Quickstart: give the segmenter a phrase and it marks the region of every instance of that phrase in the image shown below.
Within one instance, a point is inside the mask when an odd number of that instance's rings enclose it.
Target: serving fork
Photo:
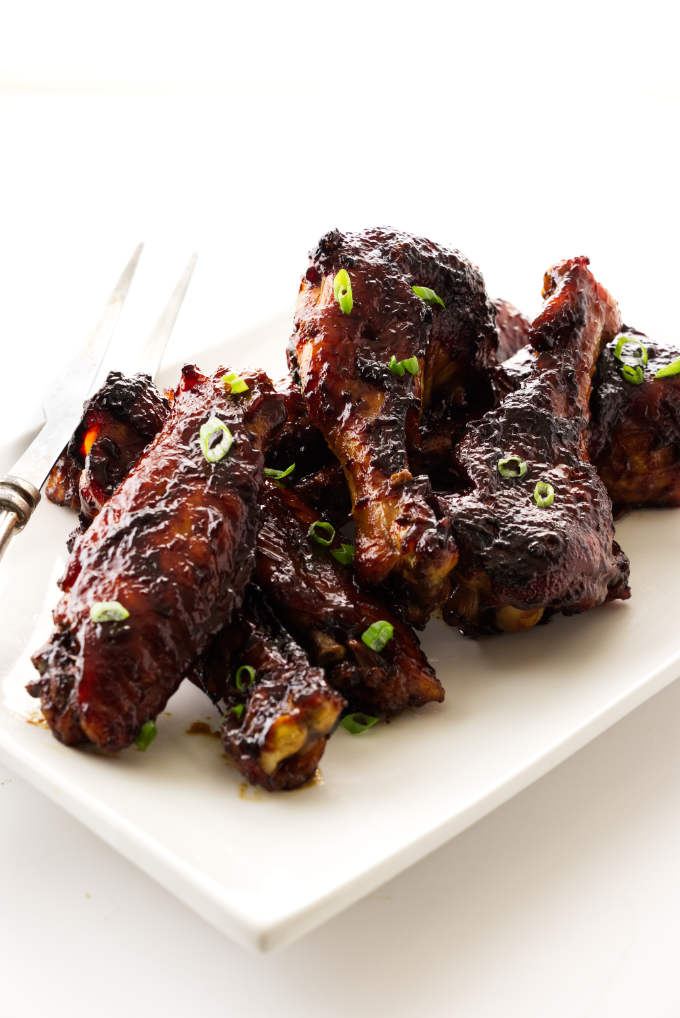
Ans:
[[[29,521],[41,497],[41,491],[56,461],[72,435],[81,417],[83,404],[103,383],[102,365],[113,338],[122,308],[133,280],[144,245],[139,243],[122,273],[94,330],[62,372],[53,382],[44,399],[43,408],[45,422],[37,435],[7,475],[0,476],[0,559],[14,535],[22,530]],[[158,321],[140,352],[138,369],[155,378],[193,273],[198,256],[193,253]]]

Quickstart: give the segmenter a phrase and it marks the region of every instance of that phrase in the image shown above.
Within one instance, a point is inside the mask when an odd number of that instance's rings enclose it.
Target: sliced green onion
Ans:
[[[348,273],[345,269],[341,269],[335,276],[333,286],[335,298],[344,314],[350,314],[353,307],[353,299],[351,281]]]
[[[219,462],[229,451],[233,443],[233,437],[228,427],[216,417],[212,417],[201,426],[199,434],[201,446],[205,459],[211,463]],[[217,442],[212,441],[216,436],[220,436]]]
[[[553,504],[555,495],[554,489],[552,485],[546,482],[538,481],[534,490],[534,499],[537,505],[542,508],[546,508]]]
[[[340,725],[353,735],[361,734],[376,724],[380,720],[376,717],[360,712],[356,712],[347,715],[340,721]]]
[[[497,466],[499,474],[505,478],[519,478],[523,476],[527,473],[528,466],[526,462],[522,460],[517,456],[509,456],[498,461]]]
[[[412,286],[413,292],[420,298],[427,303],[433,306],[438,305],[445,309],[445,305],[442,299],[430,288],[422,286]]]
[[[235,677],[235,683],[238,690],[243,691],[250,687],[255,682],[256,672],[252,666],[246,665],[242,665],[237,669]]]
[[[631,384],[638,385],[644,381],[644,368],[639,364],[634,366],[629,364],[624,363],[621,368],[621,374],[625,381]]]
[[[264,474],[265,476],[274,480],[282,480],[293,472],[295,468],[295,463],[294,463],[284,470],[280,470],[273,468],[264,468]]]
[[[392,638],[394,634],[394,628],[392,624],[384,620],[380,620],[373,623],[365,630],[361,637],[365,645],[377,652],[381,652]]]
[[[229,390],[232,395],[239,394],[248,391],[249,387],[243,379],[234,372],[230,372],[224,375],[222,380],[225,387],[229,386]]]
[[[342,543],[339,549],[330,549],[330,553],[341,565],[349,565],[354,560],[355,554],[355,547],[351,544]]]
[[[140,751],[145,751],[155,739],[157,734],[157,729],[154,721],[148,721],[142,725],[135,740],[135,744]]]
[[[311,524],[308,530],[308,536],[317,543],[325,547],[329,547],[332,543],[335,537],[335,529],[329,522],[318,520]]]
[[[244,704],[238,704],[231,707],[230,710],[240,721],[245,709]]]
[[[404,375],[406,371],[413,375],[419,374],[419,363],[417,357],[414,356],[397,362],[395,355],[392,355],[388,367],[390,372],[400,377]]]
[[[648,362],[648,355],[646,347],[635,337],[623,333],[619,338],[613,355],[622,362],[630,360],[634,364],[646,365]],[[624,347],[631,345],[634,351],[623,353]]]
[[[93,622],[100,623],[119,621],[123,621],[130,617],[130,613],[119,601],[112,601],[110,602],[97,602],[92,605],[90,609],[90,617]]]
[[[658,371],[654,377],[656,379],[671,377],[680,373],[680,357]]]

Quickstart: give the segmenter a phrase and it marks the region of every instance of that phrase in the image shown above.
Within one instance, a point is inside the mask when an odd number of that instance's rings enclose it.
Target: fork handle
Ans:
[[[0,476],[0,559],[1,559],[13,535],[23,529],[31,516],[40,499],[40,491],[29,482],[12,475]]]

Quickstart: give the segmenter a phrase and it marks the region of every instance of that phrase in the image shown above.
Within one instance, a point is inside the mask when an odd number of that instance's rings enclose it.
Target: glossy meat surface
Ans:
[[[615,357],[616,340],[612,341],[603,351],[597,369],[593,397],[591,402],[592,416],[589,444],[591,458],[617,507],[680,505],[680,374],[658,379],[654,377],[658,371],[680,357],[680,349],[659,343],[629,328],[623,328],[625,333],[640,341],[646,347],[648,362],[643,368],[644,378],[642,384],[633,384],[623,379],[621,361]]]
[[[394,574],[402,579],[422,603],[431,606],[441,598],[457,556],[446,520],[436,519],[428,479],[413,476],[407,455],[407,434],[416,427],[423,407],[435,401],[442,392],[457,405],[489,404],[490,390],[487,374],[496,344],[492,305],[487,299],[481,274],[459,253],[441,248],[429,241],[386,229],[374,229],[349,235],[334,230],[319,241],[301,285],[290,352],[291,367],[298,375],[312,423],[319,428],[346,473],[357,531],[357,570],[363,581],[375,584]],[[341,268],[349,272],[354,300],[350,314],[344,313],[334,295],[334,278]],[[392,357],[398,361],[417,357],[418,373],[395,375],[387,368]],[[413,284],[433,289],[446,306],[430,306],[413,292]]]
[[[262,499],[262,526],[258,538],[255,573],[257,583],[278,615],[309,653],[313,662],[324,667],[328,682],[346,697],[351,708],[382,716],[394,715],[404,709],[443,699],[444,692],[410,627],[399,621],[382,600],[358,585],[351,567],[339,565],[327,549],[316,544],[309,536],[309,527],[318,517],[294,492],[266,481]],[[360,637],[371,624],[380,620],[388,621],[394,628],[394,636],[380,654],[366,646]],[[339,546],[342,538],[336,537],[333,547]]]
[[[544,286],[545,308],[532,325],[531,340],[539,355],[530,376],[495,409],[470,425],[456,455],[469,480],[469,493],[442,497],[442,510],[449,514],[460,553],[456,586],[445,608],[445,618],[468,634],[518,630],[535,625],[545,614],[581,612],[612,598],[628,598],[628,563],[615,541],[610,499],[593,466],[588,462],[587,435],[592,377],[601,349],[620,331],[621,321],[616,303],[592,275],[583,257],[559,263],[546,277]],[[503,478],[498,468],[499,459],[515,455],[528,464],[524,477]],[[536,504],[533,494],[538,481],[554,486],[554,503],[544,508]]]
[[[47,497],[56,504],[67,505],[79,512],[81,524],[86,527],[126,476],[145,448],[162,427],[169,413],[169,403],[146,373],[127,377],[119,372],[110,372],[103,387],[84,405],[82,418],[73,436],[51,472],[46,488]]]
[[[328,685],[322,668],[312,666],[305,652],[277,619],[256,588],[251,587],[243,608],[217,636],[201,659],[201,684],[223,710],[221,737],[226,751],[247,779],[270,790],[298,788],[312,778],[329,736],[333,731],[346,704],[342,696]],[[239,685],[235,676],[242,665],[254,669],[253,685],[243,673]]]
[[[210,379],[193,367],[185,367],[171,414],[151,446],[96,517],[88,531],[77,539],[62,584],[63,595],[54,613],[55,633],[32,660],[40,675],[28,689],[41,698],[43,712],[56,736],[68,744],[90,741],[110,753],[130,745],[145,722],[155,717],[210,639],[240,605],[253,565],[255,538],[259,521],[258,501],[263,475],[262,445],[284,416],[282,401],[263,372],[244,375],[250,390],[237,398],[225,393],[222,368]],[[198,437],[201,426],[214,416],[228,426],[234,439],[230,452],[218,462],[207,462]],[[119,602],[130,614],[123,622],[93,622],[89,610],[99,602]]]
[[[494,302],[496,313],[495,323],[498,336],[497,359],[499,363],[506,361],[529,343],[531,323],[516,307],[507,301],[497,298]]]

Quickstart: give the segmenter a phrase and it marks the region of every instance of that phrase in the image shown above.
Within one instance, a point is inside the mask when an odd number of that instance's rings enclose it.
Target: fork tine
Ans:
[[[198,256],[198,252],[194,252],[188,262],[166,306],[136,359],[136,370],[147,373],[154,379],[159,370],[166,347],[175,324],[187,290],[192,277]]]

